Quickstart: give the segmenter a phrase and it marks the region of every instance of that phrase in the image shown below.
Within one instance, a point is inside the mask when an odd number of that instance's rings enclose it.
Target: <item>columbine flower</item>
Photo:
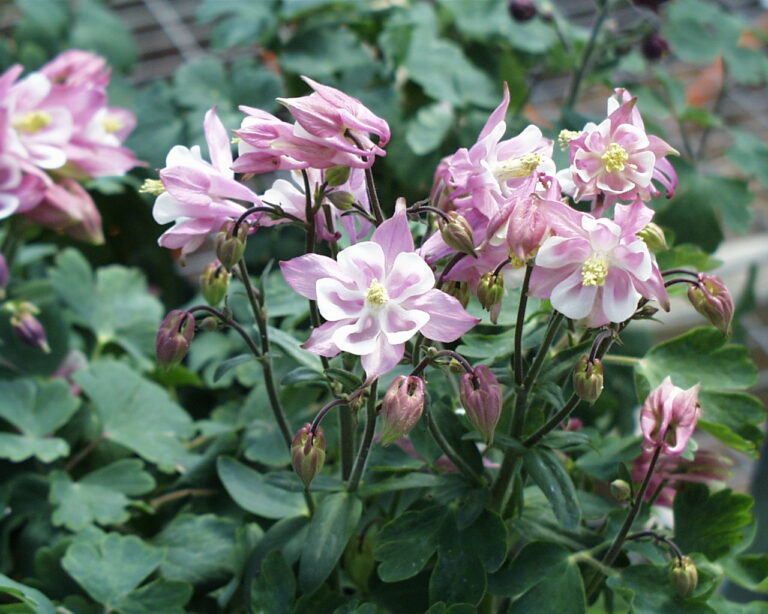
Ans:
[[[502,392],[501,387],[496,377],[488,366],[482,364],[475,367],[473,373],[462,374],[460,388],[460,399],[468,417],[473,425],[483,437],[488,446],[492,443],[495,429],[501,414],[502,404]]]
[[[26,211],[20,210],[22,215],[42,225],[64,233],[77,239],[97,245],[104,244],[101,215],[89,193],[77,182],[64,176],[59,181],[48,186],[43,193],[41,201],[34,207]]]
[[[645,243],[635,235],[652,219],[653,211],[639,202],[632,205],[617,205],[614,220],[599,218],[575,210],[559,201],[541,201],[540,206],[546,209],[550,225],[555,235],[545,241],[537,254],[530,284],[530,295],[550,299],[555,309],[572,319],[589,318],[589,326],[598,327],[610,322],[623,322],[634,314],[640,297],[657,300],[668,310],[668,296],[657,266]]]
[[[286,281],[297,293],[317,302],[318,309],[327,322],[314,330],[304,347],[317,354],[330,357],[344,351],[360,356],[369,381],[393,368],[403,356],[406,342],[419,332],[429,339],[444,342],[454,341],[479,321],[467,314],[456,299],[434,288],[435,278],[428,264],[416,253],[406,217],[404,203],[400,202],[392,218],[383,223],[374,233],[371,241],[362,242],[342,250],[336,260],[316,254],[307,254],[280,264]]]
[[[689,286],[688,293],[689,300],[696,310],[705,317],[726,336],[730,336],[735,307],[733,299],[727,287],[719,277],[706,273],[698,273],[697,283]]]
[[[416,425],[422,414],[425,401],[425,389],[424,382],[421,378],[414,376],[398,376],[393,381],[386,393],[383,400],[381,412],[381,421],[383,425],[381,433],[381,444],[387,445],[407,435]]]
[[[260,204],[259,196],[234,179],[230,143],[225,127],[217,116],[215,108],[206,113],[204,127],[206,140],[211,158],[210,163],[202,159],[199,146],[192,147],[176,146],[168,153],[165,168],[160,171],[162,187],[153,209],[154,219],[161,224],[174,222],[174,226],[165,232],[158,241],[161,246],[173,249],[182,248],[182,253],[186,254],[198,248],[209,233],[218,231],[229,220],[238,218],[244,211],[244,206],[236,201]]]
[[[644,438],[644,448],[649,449],[661,447],[663,452],[671,456],[678,456],[682,454],[688,441],[696,427],[700,413],[698,401],[699,383],[686,391],[672,384],[671,378],[667,376],[660,385],[650,393],[641,410],[640,423]]]

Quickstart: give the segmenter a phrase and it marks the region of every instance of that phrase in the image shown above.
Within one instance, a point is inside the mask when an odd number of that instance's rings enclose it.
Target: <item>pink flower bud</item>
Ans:
[[[195,317],[189,312],[178,310],[172,310],[165,318],[161,324],[156,337],[156,355],[158,364],[167,369],[178,363],[186,356],[193,338],[195,329]]]
[[[502,400],[502,391],[497,379],[489,367],[485,365],[478,365],[472,374],[466,373],[461,377],[460,396],[462,404],[472,424],[484,438],[489,446],[492,442],[495,428],[501,414]]]
[[[28,302],[15,302],[6,307],[12,312],[11,323],[16,334],[21,341],[30,346],[38,349],[49,354],[51,350],[48,344],[46,332],[39,320],[35,316],[41,312],[36,306]]]
[[[658,388],[652,391],[646,400],[642,408],[640,417],[641,429],[644,436],[646,449],[652,449],[661,446],[665,453],[672,456],[678,456],[682,454],[698,422],[700,411],[698,401],[699,383],[686,391],[673,385],[669,375]]]
[[[200,277],[200,285],[203,296],[208,304],[215,307],[223,300],[228,290],[231,275],[218,260],[214,260],[205,267]]]
[[[325,459],[326,441],[322,427],[318,427],[313,434],[310,423],[306,423],[297,433],[292,442],[291,450],[292,464],[294,470],[301,479],[307,489],[313,480],[321,470]]]
[[[734,313],[734,301],[728,289],[719,277],[705,273],[698,273],[698,284],[689,286],[688,295],[690,301],[696,311],[705,317],[726,336],[731,336],[731,325]]]
[[[216,255],[221,264],[229,270],[235,267],[243,255],[245,250],[249,226],[246,222],[241,223],[237,230],[237,235],[234,234],[235,226],[235,221],[227,221],[216,236],[215,243]]]
[[[537,6],[530,0],[511,0],[508,4],[508,10],[510,15],[514,20],[523,23],[532,19],[538,14]]]
[[[588,357],[582,357],[574,371],[573,380],[574,389],[579,398],[590,403],[594,403],[602,393],[604,385],[603,369],[600,359],[590,361]]]
[[[421,378],[414,376],[399,376],[394,379],[384,397],[381,416],[384,425],[381,435],[381,444],[387,445],[407,435],[415,426],[422,414],[424,406],[424,383]]]

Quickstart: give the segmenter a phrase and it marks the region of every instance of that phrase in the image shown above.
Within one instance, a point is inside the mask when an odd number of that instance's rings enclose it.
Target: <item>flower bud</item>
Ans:
[[[650,61],[656,61],[666,56],[669,52],[669,45],[666,39],[657,33],[653,32],[645,36],[641,43],[641,50],[645,58]]]
[[[594,403],[602,393],[604,385],[603,368],[600,359],[589,360],[589,356],[584,356],[579,361],[573,375],[573,383],[575,392],[579,398],[589,403]]]
[[[463,216],[455,212],[450,212],[446,214],[450,221],[447,221],[441,217],[438,225],[440,229],[441,235],[446,245],[460,252],[474,255],[474,250],[475,246],[472,228]]]
[[[181,361],[187,353],[194,336],[195,326],[195,318],[190,312],[179,310],[169,312],[159,327],[156,339],[156,355],[158,364],[167,369]]]
[[[326,195],[326,197],[332,203],[334,207],[342,211],[346,211],[351,209],[356,201],[355,196],[349,192],[341,190],[336,190]]]
[[[324,178],[327,184],[334,187],[343,185],[348,181],[351,169],[347,166],[334,166],[326,170]]]
[[[325,458],[326,441],[322,427],[318,427],[313,435],[310,422],[306,424],[297,432],[292,442],[291,449],[292,466],[295,472],[301,479],[307,490],[313,480],[322,469]]]
[[[235,267],[242,257],[245,250],[249,227],[246,221],[241,223],[235,236],[235,221],[230,220],[224,224],[221,230],[217,233],[215,241],[216,255],[221,264],[229,270]]]
[[[625,480],[617,479],[610,483],[610,491],[613,497],[619,501],[624,502],[629,500],[631,496],[631,487]]]
[[[206,316],[200,321],[198,325],[199,329],[208,332],[213,332],[217,331],[220,327],[220,323],[218,319],[212,316]]]
[[[651,252],[657,252],[669,249],[664,232],[656,223],[651,222],[636,234],[637,236],[644,241]]]
[[[673,563],[670,572],[670,578],[676,590],[681,597],[688,597],[693,593],[698,583],[698,574],[696,566],[693,560],[688,556],[683,556],[681,560],[676,559]]]
[[[46,332],[39,320],[35,316],[41,312],[36,306],[28,302],[15,302],[7,305],[7,309],[11,312],[11,324],[17,336],[23,343],[49,354],[51,350],[48,344]]]
[[[214,260],[205,267],[200,277],[200,281],[201,291],[207,303],[214,307],[218,305],[226,295],[231,277],[231,273],[225,269],[218,260]]]
[[[422,414],[424,406],[424,383],[421,378],[414,376],[399,376],[395,378],[384,396],[381,415],[384,426],[381,435],[381,443],[386,446],[408,434],[415,426]]]
[[[9,271],[6,259],[2,253],[0,253],[0,300],[4,299],[6,294],[5,290],[8,284],[9,278]]]
[[[511,0],[508,4],[508,9],[510,16],[516,21],[521,22],[526,22],[534,18],[537,13],[537,7],[532,0]]]
[[[492,273],[487,273],[481,278],[477,288],[477,295],[480,302],[484,309],[489,310],[501,302],[504,294],[504,281],[502,275],[495,275]]]
[[[670,456],[680,456],[686,448],[687,443],[696,427],[700,413],[698,399],[699,383],[686,391],[674,385],[668,375],[661,384],[649,394],[641,410],[640,418],[641,428],[644,438],[644,446],[647,451],[661,446],[663,451]]]
[[[502,393],[500,384],[488,365],[479,365],[474,368],[474,373],[466,373],[461,377],[460,394],[460,399],[469,419],[478,432],[482,435],[488,445],[492,443],[495,429],[501,413],[502,401]]]
[[[689,286],[688,297],[695,310],[705,317],[726,336],[730,336],[733,317],[735,308],[733,299],[728,289],[719,277],[705,273],[698,273],[698,284]]]
[[[469,302],[471,295],[470,287],[467,282],[455,281],[448,281],[443,284],[441,290],[457,299],[464,308],[466,308]]]

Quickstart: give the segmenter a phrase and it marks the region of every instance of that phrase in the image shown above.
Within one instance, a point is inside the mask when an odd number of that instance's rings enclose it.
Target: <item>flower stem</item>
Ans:
[[[354,465],[347,488],[348,492],[352,492],[356,491],[360,483],[370,450],[375,430],[378,380],[374,380],[371,386],[367,406],[367,412],[365,432]]]
[[[663,446],[656,446],[645,477],[639,489],[636,494],[633,504],[619,532],[613,542],[609,550],[603,558],[601,562],[604,567],[610,567],[618,556],[626,539],[630,529],[636,518],[642,505],[644,497],[649,485],[661,452]],[[604,573],[601,571],[594,573],[588,585],[586,593],[588,603],[603,583]]]
[[[515,382],[518,386],[522,386],[524,379],[522,352],[522,346],[523,330],[527,306],[528,292],[531,274],[533,269],[533,265],[527,264],[519,301],[515,332],[514,341],[514,350],[513,359]]]
[[[567,109],[573,109],[593,53],[594,52],[599,35],[609,11],[611,0],[599,0],[599,9],[597,17],[592,29],[579,66],[575,75],[571,83],[564,107]]]
[[[641,359],[636,357],[617,355],[609,355],[611,356],[606,356],[603,360],[604,363],[626,366],[635,366],[641,363]]]
[[[209,313],[234,330],[239,334],[256,358],[260,361],[262,357],[261,351],[255,343],[250,335],[244,330],[240,324],[217,309],[206,305],[197,305],[187,310],[191,313],[198,311],[203,311]]]
[[[529,437],[522,442],[525,447],[532,447],[553,430],[574,411],[581,400],[574,392],[564,406],[543,425]]]

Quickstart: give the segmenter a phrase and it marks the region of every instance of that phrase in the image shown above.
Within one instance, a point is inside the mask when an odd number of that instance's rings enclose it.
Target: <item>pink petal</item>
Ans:
[[[496,128],[496,126],[504,122],[510,100],[510,96],[508,84],[505,82],[503,86],[503,97],[502,101],[492,113],[489,117],[478,137],[478,141],[482,140]]]
[[[231,168],[232,166],[232,157],[230,141],[226,129],[221,121],[217,116],[216,107],[207,111],[204,121],[204,130],[206,141],[208,145],[210,159],[214,167],[221,173],[229,177],[233,177],[234,173]]]
[[[351,246],[341,251],[337,257],[339,269],[344,276],[345,280],[352,281],[362,290],[367,290],[374,278],[382,283],[386,276],[385,259],[384,253],[380,245],[371,241],[365,241]]]
[[[369,354],[375,350],[377,337],[382,336],[379,324],[377,318],[370,313],[366,313],[356,321],[344,326],[339,326],[333,334],[333,341],[340,350],[359,355]]]
[[[340,322],[327,322],[313,330],[310,338],[301,346],[305,349],[321,356],[330,357],[336,356],[340,351],[333,341],[333,336],[336,330],[341,326],[345,325],[347,322],[342,321]]]
[[[443,342],[451,342],[456,340],[476,325],[480,320],[469,315],[456,298],[436,289],[432,289],[422,295],[411,298],[404,302],[403,306],[409,309],[419,309],[429,314],[429,320],[423,326],[420,332],[426,337],[433,340]]]
[[[410,229],[408,225],[405,209],[405,205],[403,201],[399,199],[394,216],[387,220],[377,228],[372,237],[372,241],[381,246],[386,259],[386,265],[388,270],[391,268],[398,254],[402,252],[410,252],[414,251],[414,244]]]
[[[372,352],[362,356],[361,361],[363,367],[366,373],[366,383],[370,383],[376,378],[391,370],[399,363],[403,356],[405,348],[405,344],[392,345],[388,343],[384,335],[380,335],[375,348]]]
[[[434,287],[435,283],[434,273],[424,259],[415,252],[402,252],[397,255],[384,283],[390,299],[394,301],[400,302],[410,297],[422,294]]]
[[[654,217],[655,212],[640,201],[637,201],[630,205],[616,205],[614,215],[614,220],[622,229],[622,235],[634,235],[648,225]]]
[[[618,268],[610,268],[603,287],[602,300],[602,309],[611,322],[623,322],[634,314],[641,295],[635,289],[628,273]]]
[[[430,316],[424,311],[416,309],[405,309],[391,300],[379,314],[379,324],[388,342],[394,345],[404,343],[414,336],[429,320]]]
[[[587,316],[592,309],[597,294],[598,286],[586,286],[582,285],[582,276],[581,267],[575,271],[566,279],[553,288],[550,299],[554,308],[566,316],[572,319],[579,319]]]
[[[350,289],[349,285],[333,278],[323,278],[317,280],[316,286],[317,304],[320,313],[326,320],[333,321],[359,317],[364,309],[365,305],[363,292],[359,288]]]
[[[328,257],[316,254],[306,254],[288,261],[280,261],[280,267],[285,281],[291,288],[299,294],[313,300],[317,300],[316,284],[319,279],[330,277],[341,281],[345,278],[336,261]]]
[[[571,264],[582,263],[590,256],[592,249],[588,241],[580,237],[573,238],[556,236],[557,237],[550,237],[543,243],[536,256],[535,262],[537,266],[551,269],[560,268]]]

